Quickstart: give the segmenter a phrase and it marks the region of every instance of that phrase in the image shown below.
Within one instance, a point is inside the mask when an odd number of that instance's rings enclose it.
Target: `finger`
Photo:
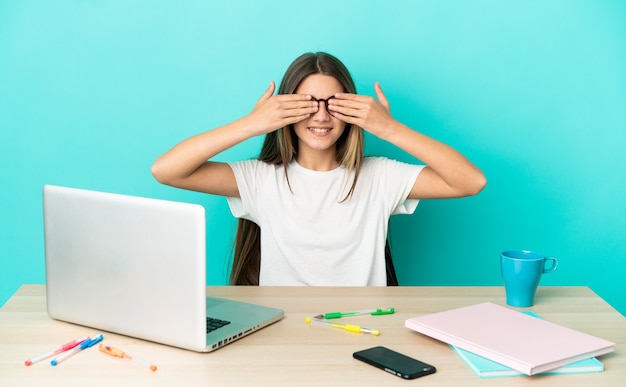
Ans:
[[[368,97],[355,94],[340,93],[335,95],[334,98],[331,98],[328,103],[330,109],[337,109],[346,108],[359,109],[363,107],[367,102]]]
[[[315,107],[316,109],[318,105],[318,101],[313,101],[310,95],[296,94],[281,94],[273,97],[277,108],[281,110],[286,110],[308,108]]]
[[[299,94],[280,94],[276,95],[276,97],[279,101],[286,102],[299,102],[304,101],[315,102],[316,104],[316,101],[312,101],[312,99],[311,95]]]
[[[299,122],[310,118],[314,113],[310,113],[305,110],[302,110],[297,113],[294,111],[289,114],[284,115],[278,122],[277,128],[284,127],[295,124]]]
[[[317,108],[309,107],[305,108],[299,109],[284,110],[281,116],[282,119],[291,120],[295,120],[299,121],[305,118],[309,117],[317,112]]]
[[[342,115],[342,117],[364,117],[369,110],[370,104],[374,100],[372,97],[360,96],[353,94],[341,94],[341,98],[337,97],[330,100],[329,107],[329,111],[338,113]],[[343,120],[343,118],[337,117]]]
[[[284,96],[278,96],[278,108],[283,112],[286,117],[290,117],[297,116],[305,114],[311,114],[315,113],[319,108],[319,104],[315,101],[311,101],[310,96],[294,95]]]
[[[311,117],[312,114],[301,114],[303,115],[299,115],[291,117],[290,117],[287,124],[283,126],[285,126],[295,124],[299,122],[307,119]]]
[[[379,102],[388,110],[389,110],[389,103],[381,87],[379,82],[375,82],[374,86],[375,92]]]
[[[332,101],[339,102],[339,101],[343,102],[352,101],[357,102],[361,102],[367,99],[368,97],[363,95],[348,93],[336,93],[331,100]]]
[[[269,86],[265,91],[258,101],[259,102],[269,99],[273,94],[275,90],[275,82],[273,81],[271,81]]]
[[[357,126],[360,122],[360,118],[348,115],[347,115],[335,110],[336,111],[331,111],[330,114],[334,117],[346,123],[351,124],[357,124]]]

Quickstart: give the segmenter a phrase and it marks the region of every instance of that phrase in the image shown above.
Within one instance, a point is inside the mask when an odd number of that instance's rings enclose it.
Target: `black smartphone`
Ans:
[[[382,346],[377,346],[366,350],[358,351],[353,354],[354,358],[362,361],[404,379],[413,379],[430,374],[436,373],[436,368],[433,366],[420,361],[397,352]]]

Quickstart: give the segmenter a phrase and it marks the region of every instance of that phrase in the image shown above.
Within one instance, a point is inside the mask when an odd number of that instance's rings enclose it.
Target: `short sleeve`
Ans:
[[[255,200],[256,196],[254,190],[259,188],[258,184],[254,183],[257,179],[257,167],[260,163],[256,160],[245,160],[247,161],[234,162],[229,164],[235,176],[240,196],[241,197],[226,197],[227,201],[232,214],[237,218],[242,218],[256,222],[256,207]]]
[[[377,174],[381,180],[380,183],[387,191],[386,196],[390,201],[389,206],[392,208],[391,215],[406,214],[413,214],[419,203],[419,199],[407,199],[414,185],[417,178],[425,166],[406,163],[381,157],[377,157],[372,160],[378,164],[378,170]]]

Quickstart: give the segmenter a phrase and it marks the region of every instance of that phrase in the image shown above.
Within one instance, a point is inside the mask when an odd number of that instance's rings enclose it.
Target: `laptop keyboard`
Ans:
[[[206,318],[207,326],[206,333],[208,333],[227,325],[230,324],[230,321],[227,321],[209,317]]]

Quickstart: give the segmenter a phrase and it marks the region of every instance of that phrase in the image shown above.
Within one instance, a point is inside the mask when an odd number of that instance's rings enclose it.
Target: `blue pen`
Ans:
[[[68,358],[77,353],[98,343],[103,340],[103,334],[99,334],[84,341],[78,346],[58,357],[52,360],[51,363],[52,367],[57,365]]]

